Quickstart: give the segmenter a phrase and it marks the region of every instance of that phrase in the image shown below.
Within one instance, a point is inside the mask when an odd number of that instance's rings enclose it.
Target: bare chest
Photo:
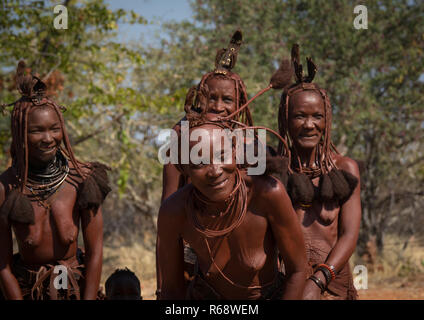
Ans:
[[[228,234],[216,237],[207,237],[194,227],[192,223],[187,223],[183,233],[183,237],[195,251],[198,257],[200,267],[203,272],[215,273],[219,273],[218,269],[232,273],[235,269],[240,273],[255,273],[263,268],[268,257],[267,253],[272,252],[273,246],[272,234],[266,218],[253,212],[248,211],[241,224]],[[211,219],[203,221],[208,226],[212,227],[218,222]]]
[[[77,196],[75,188],[65,182],[54,195],[44,201],[34,199],[31,203],[34,213],[35,225],[30,225],[18,223],[13,223],[13,228],[19,244],[25,248],[32,247],[37,247],[50,244],[65,246],[69,245],[77,240],[79,215],[75,205]]]

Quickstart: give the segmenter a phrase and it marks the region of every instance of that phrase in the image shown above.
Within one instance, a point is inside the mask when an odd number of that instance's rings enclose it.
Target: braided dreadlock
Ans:
[[[354,176],[347,172],[342,170],[338,170],[336,165],[333,160],[333,155],[340,154],[331,140],[331,131],[332,111],[330,101],[326,91],[322,89],[316,84],[312,82],[318,69],[310,57],[307,58],[308,76],[304,76],[302,64],[300,64],[299,49],[299,45],[294,43],[291,54],[292,62],[294,67],[295,83],[285,88],[282,94],[279,109],[278,123],[280,135],[286,139],[293,154],[296,154],[296,162],[290,159],[293,166],[297,173],[292,173],[289,179],[288,189],[292,199],[304,204],[309,204],[313,201],[314,195],[314,189],[310,180],[321,175],[320,184],[320,198],[325,201],[330,201],[336,197],[339,201],[344,201],[348,199],[356,186],[357,180]],[[288,131],[289,125],[289,106],[290,97],[301,91],[311,91],[317,93],[322,99],[324,103],[324,113],[325,127],[322,141],[318,144],[317,155],[317,159],[318,169],[303,168],[298,154]],[[279,154],[291,157],[287,152],[287,147],[283,151],[283,146],[280,141],[278,152]]]

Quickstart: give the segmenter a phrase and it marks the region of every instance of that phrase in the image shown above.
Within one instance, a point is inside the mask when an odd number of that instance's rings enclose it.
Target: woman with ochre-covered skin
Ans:
[[[285,89],[282,96],[279,111],[279,123],[280,135],[288,140],[290,148],[290,165],[288,175],[287,190],[301,225],[305,240],[309,267],[303,299],[356,299],[357,295],[353,282],[348,261],[355,249],[360,227],[361,213],[360,190],[360,177],[357,162],[338,153],[331,140],[331,106],[326,91],[311,82],[317,70],[311,59],[308,59],[308,77],[303,76],[299,62],[298,47],[294,46],[292,53],[292,58],[295,69],[296,83]]]
[[[216,120],[228,116],[240,108],[243,104],[247,102],[247,94],[245,85],[239,75],[231,71],[236,62],[242,36],[240,31],[236,31],[232,37],[230,42],[228,48],[219,50],[216,57],[215,66],[214,70],[203,75],[198,85],[193,87],[188,91],[185,103],[185,108],[186,113],[193,111],[206,114],[206,118],[210,120]],[[161,202],[187,183],[187,178],[178,171],[173,164],[165,164],[163,172],[163,189]],[[238,115],[234,117],[234,120],[239,120],[248,125],[253,124],[249,109],[247,107]],[[180,128],[181,121],[186,121],[186,116],[175,125],[173,129],[178,132]]]
[[[278,180],[269,175],[250,176],[236,166],[234,149],[230,150],[232,160],[227,163],[223,161],[227,152],[222,147],[217,154],[210,154],[209,163],[178,165],[178,169],[190,178],[191,182],[169,197],[161,206],[158,219],[157,257],[161,266],[162,280],[161,299],[290,299],[298,299],[302,297],[305,275],[306,261],[303,237],[296,216],[284,187]],[[225,128],[216,122],[200,121],[198,124],[190,122],[190,132],[199,128],[208,132],[208,140],[200,142],[210,144],[210,150],[221,142],[221,146],[226,144],[221,139],[230,139],[220,134],[219,130]],[[184,279],[184,253],[183,240],[187,242],[195,252],[198,259],[198,272],[188,286]],[[285,264],[285,278],[279,273],[278,252],[283,257]],[[197,142],[190,141],[190,151]]]
[[[77,160],[73,154],[66,131],[60,107],[54,102],[45,96],[45,84],[35,76],[25,74],[25,65],[20,61],[17,77],[18,88],[23,96],[14,105],[11,124],[12,134],[12,143],[11,147],[12,165],[0,177],[0,277],[0,281],[3,297],[9,299],[47,300],[66,299],[96,299],[98,292],[102,266],[103,220],[100,206],[109,191],[105,166],[98,163],[83,163]],[[60,274],[66,278],[67,290],[54,283],[59,273],[53,269],[61,265]],[[78,248],[78,238],[80,223],[84,242],[84,252]],[[13,256],[12,229],[15,233],[19,251]]]
[[[240,31],[236,31],[232,37],[227,48],[218,50],[215,61],[215,69],[203,75],[198,85],[191,88],[187,94],[184,108],[186,113],[195,112],[203,115],[210,120],[215,120],[229,115],[242,106],[247,100],[247,94],[245,85],[239,75],[231,71],[235,65],[238,53],[242,40],[242,35]],[[190,182],[189,177],[178,171],[172,162],[164,165],[163,170],[163,185],[161,203],[162,203],[175,192],[186,184]],[[186,245],[185,253],[186,267],[185,266],[186,278],[189,281],[193,274],[196,262],[196,258],[191,249]],[[233,118],[249,125],[253,124],[249,109],[247,108],[237,116]],[[161,275],[159,271],[159,266],[157,263],[157,291],[156,293],[159,297],[160,291]],[[182,121],[187,121],[186,116],[174,126],[173,130],[180,133]]]

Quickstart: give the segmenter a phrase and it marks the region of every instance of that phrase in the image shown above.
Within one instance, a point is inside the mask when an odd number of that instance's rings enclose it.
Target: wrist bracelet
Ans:
[[[320,288],[322,294],[325,290],[325,288],[323,282],[318,278],[313,275],[308,278],[311,280]]]
[[[322,266],[320,266],[314,270],[316,271],[314,272],[320,271],[322,272],[325,278],[326,282],[326,287],[328,286],[332,279],[332,275],[330,271],[326,268]]]
[[[319,264],[317,268],[318,269],[326,268],[324,269],[328,270],[331,275],[331,280],[334,280],[336,276],[336,271],[334,266],[332,265],[323,264]]]

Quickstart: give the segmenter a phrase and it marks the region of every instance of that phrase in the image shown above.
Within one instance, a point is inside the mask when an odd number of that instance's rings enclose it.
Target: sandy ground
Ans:
[[[373,281],[369,281],[368,289],[364,290],[358,290],[359,299],[364,300],[424,300],[424,275],[420,275],[420,276],[404,278],[380,279]],[[156,299],[155,294],[156,284],[155,279],[146,281],[142,284],[143,288],[143,300],[152,300]]]
[[[367,290],[359,290],[358,292],[360,299],[365,300],[424,300],[424,275],[420,275],[415,277],[401,278],[395,278],[382,280],[369,283],[369,286]]]

